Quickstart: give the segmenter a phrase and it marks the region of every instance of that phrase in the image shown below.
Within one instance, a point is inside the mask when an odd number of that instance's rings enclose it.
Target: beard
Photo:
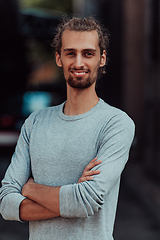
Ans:
[[[96,82],[98,75],[98,70],[97,73],[94,77],[91,78],[89,75],[87,78],[80,77],[76,77],[75,75],[74,79],[70,74],[68,78],[67,80],[66,78],[66,81],[69,85],[70,86],[73,88],[78,89],[84,89],[88,88]]]
[[[85,89],[90,87],[96,80],[96,78],[94,79],[92,79],[89,77],[84,81],[82,77],[76,77],[76,79],[72,79],[74,78],[71,76],[69,76],[68,80],[67,78],[67,82],[72,88],[81,89]]]

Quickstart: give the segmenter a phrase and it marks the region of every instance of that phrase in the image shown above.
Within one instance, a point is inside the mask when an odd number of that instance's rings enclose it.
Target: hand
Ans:
[[[100,173],[100,170],[90,170],[93,168],[98,165],[103,161],[100,160],[96,161],[97,159],[97,157],[93,159],[85,168],[83,172],[81,177],[79,179],[77,183],[80,183],[85,181],[90,180],[94,178],[93,175],[96,175]]]
[[[27,182],[23,187],[21,193],[23,196],[27,197],[27,192],[29,189],[30,184],[31,184],[35,183],[33,178],[29,178]]]

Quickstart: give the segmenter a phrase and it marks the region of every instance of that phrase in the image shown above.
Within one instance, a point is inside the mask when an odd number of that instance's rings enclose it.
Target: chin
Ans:
[[[83,83],[81,82],[77,83],[73,82],[75,83],[71,82],[68,82],[69,86],[76,89],[85,89],[89,88],[92,84],[93,83]]]
[[[67,83],[68,83],[70,87],[77,89],[86,89],[88,88],[95,83],[96,80],[91,80],[90,77],[84,81],[83,82],[83,78],[80,77],[75,80],[74,79],[70,77],[69,79],[68,77]]]

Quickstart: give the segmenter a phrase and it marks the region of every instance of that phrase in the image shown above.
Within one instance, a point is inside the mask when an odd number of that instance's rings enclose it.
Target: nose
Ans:
[[[79,69],[80,68],[84,67],[84,60],[82,55],[81,54],[77,54],[75,59],[74,66],[74,67]]]

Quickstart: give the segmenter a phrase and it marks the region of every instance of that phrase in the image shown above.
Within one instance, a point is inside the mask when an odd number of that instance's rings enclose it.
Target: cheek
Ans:
[[[72,62],[68,60],[69,61],[63,61],[62,63],[63,71],[67,72],[72,65]]]
[[[95,64],[91,66],[93,66],[92,69],[93,74],[97,74],[98,70],[100,67],[100,62],[96,63],[98,62],[94,63]]]

